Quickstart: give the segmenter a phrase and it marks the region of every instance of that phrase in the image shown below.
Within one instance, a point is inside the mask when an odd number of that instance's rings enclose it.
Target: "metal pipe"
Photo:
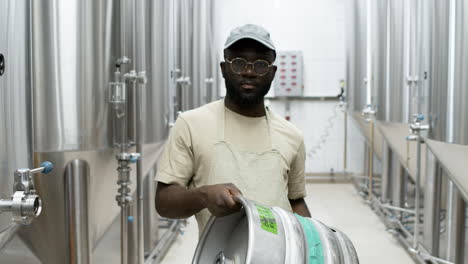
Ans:
[[[465,227],[465,205],[462,198],[453,181],[449,180],[448,193],[447,223],[447,227],[446,231],[447,235],[447,253],[446,258],[451,261],[463,263],[462,256],[463,258],[464,233],[463,231]]]
[[[370,177],[366,176],[357,175],[349,174],[341,174],[327,175],[323,175],[327,173],[323,173],[322,175],[321,175],[317,174],[317,176],[306,176],[305,179],[308,180],[333,180],[333,179],[338,180],[342,180],[361,179],[367,179]],[[381,180],[379,179],[373,179],[374,182],[378,182]]]
[[[89,203],[88,199],[89,167],[86,161],[80,160],[73,160],[68,163],[65,168],[65,183],[66,195],[65,199],[66,217],[66,222],[68,233],[68,241],[75,241],[75,243],[69,242],[68,263],[73,264],[87,264],[91,263],[92,248],[91,247],[91,237],[89,229]]]
[[[346,110],[344,112],[344,145],[343,162],[343,171],[346,172],[347,170],[347,146],[348,138],[347,134],[348,126],[347,128],[348,118],[348,114]]]
[[[372,200],[373,186],[373,167],[374,147],[374,121],[372,120],[369,121],[370,133],[370,143],[368,159],[369,187],[368,200],[370,201]]]
[[[147,259],[144,264],[146,264],[159,263],[159,262],[165,254],[168,249],[178,234],[178,228],[181,223],[181,220],[172,220],[172,222],[168,230],[166,231],[158,242],[156,246],[147,258]]]
[[[127,264],[128,260],[128,242],[127,244],[128,238],[128,224],[127,226],[128,218],[128,206],[123,204],[121,206],[120,220],[121,222],[120,228],[121,238],[121,264]]]
[[[392,232],[405,247],[406,249],[417,256],[421,257],[423,261],[428,260],[435,261],[439,263],[448,264],[455,264],[455,263],[439,258],[433,256],[428,253],[424,246],[420,245],[419,245],[418,249],[414,249],[410,243],[408,242],[407,237],[412,237],[412,235],[404,226],[400,221],[396,219],[390,220],[388,219],[387,215],[393,215],[388,211],[384,209],[383,210],[383,215],[379,213],[378,213],[381,217],[382,220],[388,224],[390,224],[389,221],[393,222],[391,223],[396,223],[399,228],[406,236],[406,237],[402,237],[401,233],[396,232]],[[423,262],[421,263],[425,263],[427,262]],[[378,203],[378,200],[374,200],[377,201]]]
[[[422,256],[424,260],[431,260],[435,261],[439,263],[446,264],[456,264],[456,263],[439,258],[433,256],[427,253],[422,252],[418,251],[417,254]]]
[[[439,214],[440,216],[441,185],[441,171],[433,153],[428,148],[426,159],[426,181],[425,185],[424,208],[424,244],[428,249],[430,253],[439,252],[440,221]]]
[[[454,135],[454,101],[455,79],[455,55],[456,25],[456,0],[450,0],[449,21],[449,29],[448,52],[448,69],[447,104],[447,140],[449,143],[453,143]]]
[[[401,222],[401,220],[395,220],[396,225],[397,224],[401,231],[403,231],[408,238],[411,238],[412,237],[412,233],[408,230],[407,229]],[[412,250],[413,249],[410,245],[409,243],[407,247],[408,250]]]
[[[12,205],[13,203],[11,199],[10,200],[0,199],[0,213],[4,212],[8,212],[12,211]]]
[[[372,10],[371,5],[373,1],[374,0],[367,0],[366,19],[366,68],[367,66],[366,73],[366,105],[368,106],[372,105],[372,97],[371,93],[372,85],[372,50],[371,46],[372,42],[372,24],[373,26],[372,19]]]
[[[404,122],[411,122],[411,103],[410,99],[411,95],[411,90],[413,82],[408,80],[411,80],[411,58],[410,60],[411,54],[411,28],[412,24],[410,20],[411,16],[411,9],[410,1],[404,1],[405,4],[409,4],[410,6],[404,6],[403,22],[404,28],[404,40],[407,40],[403,44],[403,60],[404,73],[408,79],[405,83],[406,84],[404,97],[406,97],[401,99],[405,102],[403,105],[404,118]]]
[[[410,243],[405,239],[407,238],[402,237],[401,234],[396,234],[396,236],[401,243],[406,247],[406,249],[414,254],[418,257],[419,256],[424,261],[428,260],[438,262],[436,263],[449,264],[457,264],[452,262],[439,258],[438,258],[427,253],[425,249],[421,247],[421,249],[417,250],[413,250],[411,247]],[[422,262],[425,263],[427,262]]]
[[[138,81],[138,86],[135,92],[136,102],[136,149],[137,153],[140,153],[140,157],[137,161],[136,167],[137,187],[137,230],[138,238],[137,245],[138,263],[144,263],[144,224],[143,220],[144,216],[143,205],[144,205],[143,174],[143,132],[142,105],[143,101],[142,94],[145,89],[146,91],[146,75],[144,71],[139,73],[139,77],[144,79]]]
[[[416,170],[415,195],[415,220],[414,227],[413,248],[417,249],[419,237],[419,229],[420,209],[421,211],[420,204],[420,199],[421,193],[420,195],[421,189],[420,191],[421,177],[421,145],[422,139],[420,133],[418,130],[417,135],[417,162],[416,160],[417,166]]]
[[[378,204],[380,207],[387,208],[393,210],[399,211],[411,214],[416,214],[415,210],[412,210],[403,208],[390,205],[386,204],[383,204],[379,202]]]

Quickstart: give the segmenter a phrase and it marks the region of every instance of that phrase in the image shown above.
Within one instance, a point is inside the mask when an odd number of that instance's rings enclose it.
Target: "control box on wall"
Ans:
[[[303,96],[304,85],[303,66],[303,57],[301,51],[277,51],[276,66],[277,64],[278,69],[275,76],[274,85],[275,96],[287,97],[288,96]]]

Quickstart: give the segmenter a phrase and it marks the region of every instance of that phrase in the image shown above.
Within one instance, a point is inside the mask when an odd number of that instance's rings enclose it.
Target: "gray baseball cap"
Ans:
[[[260,26],[252,24],[247,24],[240,27],[233,29],[230,33],[229,37],[228,37],[224,46],[224,49],[228,48],[236,42],[242,39],[252,39],[262,44],[272,50],[275,50],[275,47],[270,37],[270,33],[264,28]]]

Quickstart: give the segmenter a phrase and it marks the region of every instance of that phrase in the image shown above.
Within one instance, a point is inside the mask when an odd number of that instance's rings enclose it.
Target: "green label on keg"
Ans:
[[[257,210],[259,214],[262,229],[277,235],[277,223],[275,218],[270,208],[259,205],[256,205]]]

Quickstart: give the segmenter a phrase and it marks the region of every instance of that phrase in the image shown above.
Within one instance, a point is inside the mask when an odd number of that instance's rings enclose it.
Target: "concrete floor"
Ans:
[[[392,264],[396,263],[401,264],[412,264],[414,262],[406,252],[391,235],[386,231],[384,225],[370,208],[356,193],[355,188],[350,184],[331,184],[317,183],[307,185],[308,196],[306,201],[314,218],[340,230],[347,234],[353,242],[358,253],[361,264]],[[190,218],[187,226],[183,235],[178,237],[172,247],[167,254],[161,264],[171,264],[190,263],[195,249],[198,238],[198,229],[194,218]]]

